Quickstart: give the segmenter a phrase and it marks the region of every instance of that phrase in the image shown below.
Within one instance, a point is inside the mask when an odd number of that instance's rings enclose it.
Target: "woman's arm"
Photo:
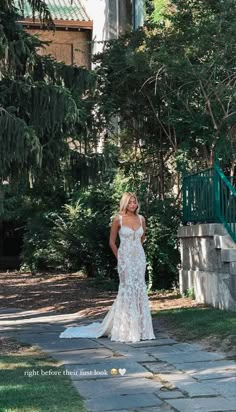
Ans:
[[[144,217],[142,215],[141,219],[142,217],[142,225],[144,233],[143,234],[141,238],[141,243],[143,244],[146,238],[145,234],[146,232],[146,222]]]
[[[117,258],[117,255],[118,249],[116,245],[116,241],[119,228],[119,216],[116,216],[113,220],[110,232],[110,238],[109,243],[110,247],[112,250],[116,258]]]

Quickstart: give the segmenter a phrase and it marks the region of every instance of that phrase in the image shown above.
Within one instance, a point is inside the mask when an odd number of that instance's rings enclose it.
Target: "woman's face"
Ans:
[[[135,198],[133,197],[132,196],[129,200],[128,206],[127,207],[127,211],[131,212],[135,212],[135,211],[137,207],[137,202]]]

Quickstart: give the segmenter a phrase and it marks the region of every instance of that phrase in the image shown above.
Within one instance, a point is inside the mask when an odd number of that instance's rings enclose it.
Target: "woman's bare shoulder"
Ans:
[[[118,224],[120,221],[120,216],[118,213],[116,216],[115,214],[112,218],[112,222]]]

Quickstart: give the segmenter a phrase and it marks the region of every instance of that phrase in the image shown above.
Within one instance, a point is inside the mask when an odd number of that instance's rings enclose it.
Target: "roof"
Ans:
[[[45,0],[46,4],[47,4],[53,20],[76,21],[90,21],[88,14],[87,14],[83,5],[82,0]],[[33,17],[32,9],[27,1],[24,4],[24,10],[23,17],[26,19],[32,19]],[[38,19],[39,15],[35,12],[35,18]]]

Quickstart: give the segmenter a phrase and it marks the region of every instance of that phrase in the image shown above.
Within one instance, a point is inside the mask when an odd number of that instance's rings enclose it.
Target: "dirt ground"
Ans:
[[[65,314],[75,313],[83,317],[94,319],[103,317],[107,312],[114,301],[117,294],[116,291],[99,290],[94,287],[94,280],[88,279],[82,273],[62,274],[43,274],[33,275],[28,273],[24,274],[17,272],[0,272],[0,308],[19,308],[25,310],[35,310],[39,312]],[[158,292],[154,292],[149,294],[150,307],[152,312],[173,308],[194,307],[198,306],[195,301],[188,298],[181,297],[175,292],[168,292],[162,293]],[[6,338],[0,337],[0,355],[10,353],[21,351],[20,345]],[[155,323],[161,321],[154,317],[153,322],[155,329]],[[172,335],[176,335],[174,329]],[[211,347],[207,341],[207,347]],[[215,349],[213,344],[212,349]]]
[[[109,310],[116,296],[117,292],[104,290],[98,290],[93,287],[94,280],[88,279],[82,273],[64,274],[44,274],[38,275],[26,274],[22,274],[18,272],[12,272],[6,273],[0,272],[0,307],[4,307],[8,308],[13,307],[21,308],[27,310],[36,310],[46,312],[54,312],[62,314],[77,313],[83,314],[87,317],[99,317]],[[179,297],[175,292],[158,293],[154,293],[149,294],[149,299],[152,311],[167,309],[172,308],[196,306],[195,302],[188,298]]]

